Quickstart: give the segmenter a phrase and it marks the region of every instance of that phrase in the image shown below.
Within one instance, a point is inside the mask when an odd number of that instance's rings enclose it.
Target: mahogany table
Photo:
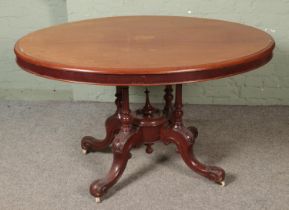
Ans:
[[[68,23],[48,28],[31,33],[19,40],[15,46],[15,51],[18,65],[29,72],[47,78],[64,81],[116,86],[116,112],[106,120],[106,136],[102,141],[86,135],[80,143],[84,153],[95,152],[111,146],[113,155],[113,163],[107,175],[102,179],[94,181],[90,187],[90,191],[97,201],[116,183],[121,176],[131,155],[130,150],[143,144],[146,145],[146,152],[151,153],[154,142],[161,140],[164,144],[175,143],[178,151],[186,164],[194,171],[214,182],[224,185],[225,171],[217,166],[208,166],[198,161],[191,150],[199,131],[194,127],[186,128],[183,123],[182,98],[182,84],[203,81],[231,76],[252,70],[265,64],[271,59],[274,46],[274,41],[271,36],[262,31],[252,27],[230,22],[208,19],[186,17],[164,16],[126,16],[104,18]],[[148,91],[146,89],[146,102],[143,108],[132,112],[129,107],[129,86],[155,86],[157,85],[165,85],[164,104],[163,110],[156,109],[150,104]],[[173,105],[172,85],[175,85],[175,100]]]

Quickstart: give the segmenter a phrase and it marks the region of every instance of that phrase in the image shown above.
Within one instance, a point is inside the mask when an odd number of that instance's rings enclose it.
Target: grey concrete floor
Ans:
[[[6,210],[63,209],[71,210],[75,209],[142,210],[204,209],[289,210],[289,107],[227,106],[217,106],[185,105],[185,125],[195,125],[199,130],[199,135],[194,148],[196,154],[202,162],[220,166],[226,170],[227,174],[226,180],[227,186],[223,188],[192,172],[183,162],[175,150],[175,145],[164,146],[161,142],[154,145],[154,151],[151,155],[145,154],[145,148],[135,149],[122,178],[108,193],[101,204],[96,204],[90,195],[88,189],[92,181],[105,175],[109,168],[112,160],[112,155],[108,152],[102,152],[86,155],[82,155],[80,147],[80,139],[85,135],[92,135],[98,137],[104,137],[104,129],[103,122],[114,110],[114,105],[110,103],[60,102],[0,102],[0,209]]]

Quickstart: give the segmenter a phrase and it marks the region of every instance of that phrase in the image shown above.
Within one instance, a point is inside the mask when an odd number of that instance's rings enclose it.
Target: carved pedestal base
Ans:
[[[148,90],[145,91],[146,95],[146,102],[143,108],[132,113],[129,108],[128,87],[117,87],[116,96],[117,111],[110,117],[106,121],[106,137],[102,140],[97,140],[89,136],[84,137],[81,142],[81,146],[85,154],[89,152],[95,152],[106,148],[112,145],[113,161],[112,166],[108,173],[104,178],[94,181],[90,187],[90,193],[95,197],[98,203],[101,197],[107,192],[107,190],[115,184],[121,176],[131,155],[130,150],[143,144],[146,145],[146,153],[153,153],[152,145],[157,141],[162,141],[166,144],[172,143],[176,144],[177,149],[187,166],[197,173],[219,184],[224,185],[225,171],[218,167],[205,165],[198,161],[194,155],[193,150],[193,145],[198,135],[198,130],[194,127],[186,128],[183,124],[182,118],[183,114],[182,107],[182,85],[176,85],[176,95],[174,107],[172,105],[172,88],[169,84],[165,90],[165,94],[164,98],[166,103],[162,111],[154,108],[150,103],[148,94]]]

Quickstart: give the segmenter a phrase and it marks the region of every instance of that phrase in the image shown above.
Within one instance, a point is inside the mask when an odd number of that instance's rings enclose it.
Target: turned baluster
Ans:
[[[125,132],[129,132],[132,126],[132,118],[130,114],[129,103],[129,98],[128,87],[123,87],[121,88],[122,94],[121,99],[122,97],[121,112],[121,131]]]
[[[118,86],[116,86],[116,91],[115,95],[116,99],[115,100],[115,104],[117,108],[116,113],[120,114],[121,112],[122,95],[122,87]]]
[[[172,110],[172,104],[173,96],[172,92],[173,90],[171,85],[167,85],[165,89],[165,93],[164,97],[165,101],[165,105],[163,111],[164,115],[168,117],[169,117],[170,114]]]
[[[183,126],[182,118],[183,114],[182,107],[183,107],[182,100],[182,84],[177,84],[176,86],[176,90],[175,101],[173,115],[173,121],[174,127],[179,128]]]

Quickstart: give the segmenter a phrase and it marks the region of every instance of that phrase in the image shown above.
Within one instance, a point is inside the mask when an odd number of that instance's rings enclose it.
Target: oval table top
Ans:
[[[17,41],[14,51],[17,57],[17,63],[24,69],[35,74],[52,79],[106,85],[127,85],[131,86],[172,84],[193,82],[219,78],[237,74],[251,70],[265,64],[271,59],[274,46],[274,40],[270,35],[256,28],[236,23],[218,20],[198,18],[173,16],[120,16],[87,20],[62,24],[37,31],[29,34]]]

